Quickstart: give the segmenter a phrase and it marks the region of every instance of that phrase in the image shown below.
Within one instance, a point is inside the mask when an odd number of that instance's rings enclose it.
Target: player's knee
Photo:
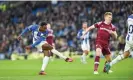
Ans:
[[[87,50],[86,50],[84,52],[87,56],[89,51]]]
[[[51,57],[50,56],[48,53],[44,53],[44,57],[45,56]]]
[[[48,53],[44,53],[44,56],[49,56]]]
[[[54,48],[52,46],[46,43],[43,45],[42,44],[42,49],[45,50],[52,50]]]
[[[100,56],[101,54],[101,50],[102,49],[98,48],[96,50],[96,56]]]
[[[130,54],[130,52],[128,51],[126,51],[123,56],[125,57],[123,58],[128,58]]]

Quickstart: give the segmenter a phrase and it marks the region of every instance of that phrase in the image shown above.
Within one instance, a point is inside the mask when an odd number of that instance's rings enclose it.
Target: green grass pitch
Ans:
[[[57,59],[52,62],[50,60],[50,62],[46,70],[47,74],[48,75],[38,75],[38,73],[40,70],[42,61],[41,59],[33,60],[18,60],[14,61],[6,60],[0,60],[0,80],[133,80],[133,59],[130,58],[122,61],[116,64],[112,67],[113,73],[107,74],[102,72],[104,63],[104,59],[102,59],[100,60],[99,73],[101,74],[97,75],[94,75],[93,73],[94,59],[88,59],[88,64],[84,64],[80,63],[80,59],[78,58],[73,60],[75,61],[71,63],[69,63],[64,61],[60,59]]]

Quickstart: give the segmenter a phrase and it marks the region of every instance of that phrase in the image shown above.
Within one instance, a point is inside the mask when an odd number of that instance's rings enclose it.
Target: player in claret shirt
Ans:
[[[51,30],[51,26],[48,22],[47,27],[48,32],[49,31],[48,35],[46,39],[47,43],[54,47],[55,47],[54,42],[54,36],[52,28]],[[53,62],[53,56],[54,56],[52,52],[50,50],[49,53],[51,57],[50,57]]]
[[[67,57],[63,55],[55,49],[51,45],[47,43],[46,38],[49,33],[50,33],[47,29],[47,23],[45,22],[41,22],[39,25],[35,24],[36,25],[31,25],[28,27],[26,27],[18,37],[18,40],[20,40],[25,33],[29,31],[31,31],[33,36],[33,44],[32,44],[28,46],[26,46],[26,49],[30,49],[36,47],[38,50],[43,52],[45,57],[43,58],[43,62],[41,70],[39,73],[39,75],[45,75],[46,73],[45,74],[45,69],[49,61],[49,59],[50,55],[49,55],[48,51],[50,51],[55,54],[62,58],[67,62],[71,62],[74,61],[70,58],[67,58]]]
[[[94,74],[100,74],[98,72],[98,68],[100,60],[100,55],[103,54],[106,60],[105,64],[107,62],[111,62],[111,53],[109,47],[109,41],[111,36],[116,39],[117,37],[116,29],[114,25],[111,23],[112,19],[112,13],[110,12],[106,12],[104,15],[104,21],[98,22],[97,23],[93,25],[88,28],[85,34],[89,31],[95,28],[97,28],[97,32],[96,45],[96,55],[94,63]],[[105,73],[105,67],[104,65],[104,70],[103,70]],[[110,71],[111,73],[111,70]]]

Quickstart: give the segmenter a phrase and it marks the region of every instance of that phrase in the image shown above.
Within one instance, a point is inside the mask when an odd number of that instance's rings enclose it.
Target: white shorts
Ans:
[[[130,52],[133,48],[133,41],[126,41],[126,43],[125,47],[124,52],[129,50]]]
[[[48,42],[46,41],[42,41],[41,43],[35,46],[39,52],[42,52],[42,45]]]
[[[81,47],[83,51],[86,50],[90,51],[90,46],[89,39],[87,42],[83,41],[81,45]]]

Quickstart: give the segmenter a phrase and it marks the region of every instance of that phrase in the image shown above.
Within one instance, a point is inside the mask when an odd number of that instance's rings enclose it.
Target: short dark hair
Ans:
[[[41,21],[39,25],[42,26],[47,25],[47,23],[43,21],[42,23]]]

